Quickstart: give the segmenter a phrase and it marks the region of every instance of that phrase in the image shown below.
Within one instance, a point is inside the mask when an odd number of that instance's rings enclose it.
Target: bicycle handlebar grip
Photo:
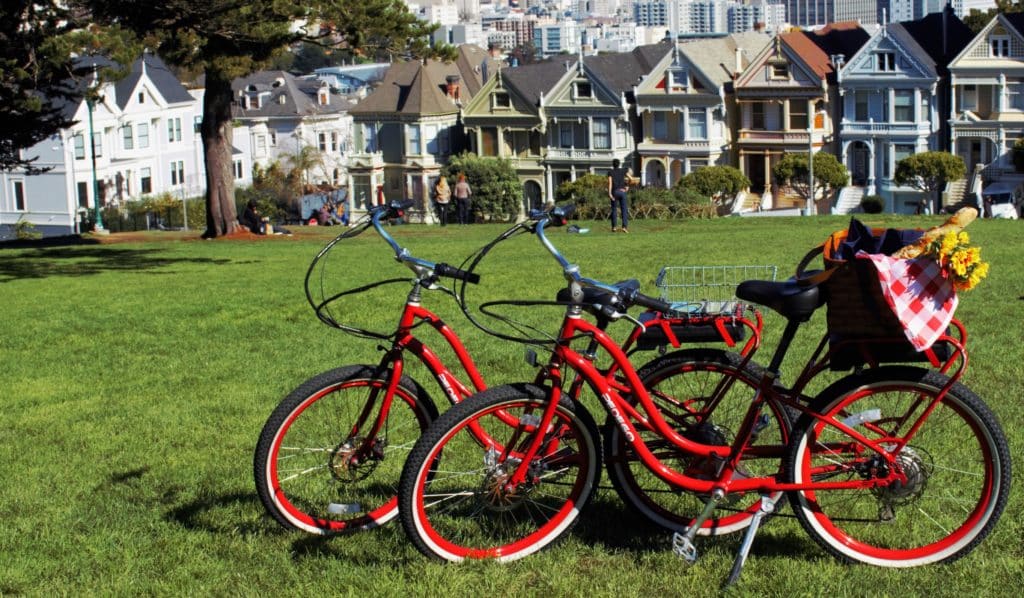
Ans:
[[[628,300],[635,305],[636,305],[654,310],[663,313],[672,311],[672,305],[653,297],[648,296],[638,292],[635,292]]]
[[[443,276],[465,281],[472,284],[477,284],[481,278],[478,274],[459,269],[444,263],[437,263],[434,268],[434,272],[439,276]]]

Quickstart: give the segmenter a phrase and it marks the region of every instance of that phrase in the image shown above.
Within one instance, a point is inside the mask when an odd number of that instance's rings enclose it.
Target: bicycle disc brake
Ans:
[[[383,460],[387,441],[381,438],[374,439],[368,450],[359,450],[365,443],[364,437],[353,437],[348,439],[333,450],[330,454],[328,466],[334,478],[342,482],[351,483],[364,480],[375,470],[379,462]]]

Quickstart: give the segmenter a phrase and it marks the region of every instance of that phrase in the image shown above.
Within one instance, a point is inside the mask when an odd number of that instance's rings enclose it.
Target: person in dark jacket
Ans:
[[[620,230],[617,226],[617,215],[621,213],[622,228],[621,232],[628,233],[628,205],[627,194],[629,186],[629,168],[621,167],[619,159],[613,159],[612,168],[608,174],[608,194],[611,204],[611,221],[612,233]]]

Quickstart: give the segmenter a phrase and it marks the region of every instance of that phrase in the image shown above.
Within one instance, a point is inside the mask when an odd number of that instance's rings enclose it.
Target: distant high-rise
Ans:
[[[790,24],[803,27],[810,27],[823,26],[829,23],[847,21],[858,21],[862,24],[868,24],[877,23],[879,18],[878,0],[785,0],[787,19]]]

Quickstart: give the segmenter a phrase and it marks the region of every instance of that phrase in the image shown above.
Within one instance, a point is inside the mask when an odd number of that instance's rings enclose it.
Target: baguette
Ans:
[[[919,240],[912,244],[903,247],[891,256],[893,257],[907,259],[916,257],[923,253],[931,242],[951,232],[958,233],[977,218],[978,212],[975,207],[964,207],[959,210],[940,226],[934,227],[926,231]]]

